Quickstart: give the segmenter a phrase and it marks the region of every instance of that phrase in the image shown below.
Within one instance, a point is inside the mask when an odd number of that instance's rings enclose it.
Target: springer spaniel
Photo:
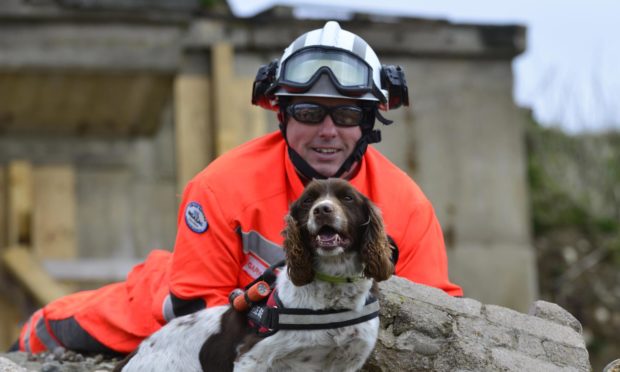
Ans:
[[[265,334],[250,326],[247,313],[240,312],[229,306],[217,306],[175,319],[140,344],[137,350],[116,367],[123,371],[219,371],[356,371],[362,367],[374,347],[378,334],[378,303],[372,292],[376,292],[374,282],[388,279],[393,272],[391,250],[379,211],[369,200],[343,179],[313,180],[306,188],[300,198],[292,204],[286,222],[284,247],[286,256],[286,263],[275,283],[276,300],[280,318]],[[249,311],[260,316],[268,311],[259,307]]]

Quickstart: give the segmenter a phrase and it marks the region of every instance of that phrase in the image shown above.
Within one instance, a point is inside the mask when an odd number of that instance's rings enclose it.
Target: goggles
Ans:
[[[316,103],[295,103],[290,105],[286,109],[287,113],[293,117],[297,121],[304,124],[311,125],[320,124],[325,118],[329,114],[335,125],[341,127],[352,127],[361,125],[364,121],[365,116],[364,109],[355,105],[344,105],[329,107]]]
[[[290,92],[306,92],[315,84],[322,74],[327,74],[338,91],[347,96],[358,96],[369,92],[373,92],[377,89],[373,84],[372,68],[358,56],[346,50],[321,47],[308,47],[294,53],[282,64],[278,84]]]

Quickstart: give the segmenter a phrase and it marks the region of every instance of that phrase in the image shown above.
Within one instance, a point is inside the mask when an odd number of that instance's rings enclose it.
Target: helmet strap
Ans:
[[[341,176],[352,168],[355,163],[360,161],[366,151],[369,144],[376,143],[381,141],[381,134],[379,130],[371,130],[363,134],[356,144],[355,148],[351,154],[343,163],[334,175],[328,177],[319,173],[291,147],[286,136],[286,128],[284,124],[280,123],[279,128],[287,144],[287,150],[290,158],[297,171],[299,172],[308,179],[325,179],[330,177],[337,178]]]
[[[375,116],[381,123],[385,125],[389,125],[393,123],[393,121],[386,118],[380,113],[377,107],[375,107],[374,112]],[[380,139],[379,140],[380,142]]]

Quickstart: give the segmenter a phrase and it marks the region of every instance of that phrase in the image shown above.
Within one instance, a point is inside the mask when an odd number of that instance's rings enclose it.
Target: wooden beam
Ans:
[[[230,102],[234,99],[233,95],[237,94],[231,85],[233,79],[234,63],[234,53],[232,47],[229,43],[221,42],[214,45],[211,49],[211,74],[213,82],[211,94],[212,94],[214,118],[214,126],[217,140],[216,143],[216,154],[219,155],[234,147],[239,130],[238,123],[232,121],[231,116],[231,107]]]
[[[14,300],[10,298],[6,278],[5,268],[0,264],[0,350],[7,350],[17,338],[18,334],[18,323],[20,319],[20,315]],[[6,168],[0,164],[0,255],[6,249],[7,239],[7,227],[6,214],[8,213],[7,202],[7,195]]]
[[[209,98],[210,82],[206,75],[198,74],[181,74],[176,77],[174,85],[175,117],[177,173],[177,189],[180,193],[190,179],[204,168],[214,157],[213,132],[213,126],[210,114],[211,106]]]
[[[7,223],[6,228],[6,245],[11,245],[18,244],[20,240],[28,240],[29,238],[31,220],[32,194],[31,165],[27,162],[23,161],[14,161],[8,165],[6,175],[6,219]]]
[[[70,259],[76,257],[77,253],[76,234],[76,207],[75,184],[75,172],[73,167],[69,165],[47,165],[33,168],[34,182],[33,186],[35,199],[33,215],[33,252],[40,259]]]
[[[11,346],[14,341],[16,341],[19,335],[19,326],[20,314],[13,301],[0,293],[0,351],[4,352]]]
[[[15,161],[9,164],[8,169],[7,201],[8,211],[6,216],[7,226],[7,245],[30,245],[32,240],[31,238],[33,201],[33,190],[32,167],[30,163],[26,161]]]
[[[216,153],[220,155],[241,144],[266,133],[267,129],[267,116],[264,109],[251,105],[251,96],[253,77],[238,77],[234,69],[235,63],[234,50],[230,43],[221,42],[215,44],[212,48],[212,72],[213,84],[212,94],[214,105],[213,111],[215,115],[214,125],[217,138]]]
[[[8,244],[7,237],[7,223],[6,219],[7,209],[7,204],[6,181],[5,170],[6,168],[2,165],[0,165],[0,251],[5,248]]]
[[[72,293],[62,285],[57,283],[45,270],[38,259],[26,248],[22,246],[11,246],[3,252],[1,258],[10,273],[14,275],[18,281],[34,298],[40,305],[44,305],[56,299]]]

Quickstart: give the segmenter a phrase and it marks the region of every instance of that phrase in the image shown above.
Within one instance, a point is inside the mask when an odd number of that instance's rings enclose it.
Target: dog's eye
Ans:
[[[343,198],[344,201],[347,202],[352,202],[354,200],[353,196],[349,195],[344,195]]]
[[[308,207],[312,204],[313,200],[311,197],[308,197],[303,200],[302,199],[302,204],[304,207]]]

